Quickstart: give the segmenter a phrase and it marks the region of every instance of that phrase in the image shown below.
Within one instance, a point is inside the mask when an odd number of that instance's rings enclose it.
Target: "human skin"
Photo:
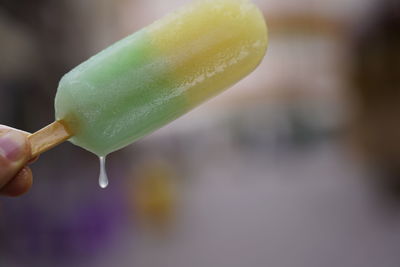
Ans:
[[[31,157],[31,151],[29,142],[27,138],[28,133],[2,125],[0,125],[0,194],[2,195],[16,197],[14,196],[19,196],[27,192],[32,187],[32,173],[30,169],[27,165],[28,163],[32,162]]]

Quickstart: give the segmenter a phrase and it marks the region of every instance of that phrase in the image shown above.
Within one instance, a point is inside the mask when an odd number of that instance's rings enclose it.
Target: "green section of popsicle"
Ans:
[[[162,122],[164,118],[174,116],[183,104],[180,98],[171,99],[163,102],[163,97],[170,94],[173,88],[171,79],[167,77],[165,64],[157,61],[144,31],[135,34],[121,41],[82,64],[64,76],[60,83],[56,99],[57,119],[64,119],[75,134],[71,141],[75,144],[81,146],[99,155],[105,155],[111,151],[126,145],[127,139],[144,135],[148,129],[154,127]]]

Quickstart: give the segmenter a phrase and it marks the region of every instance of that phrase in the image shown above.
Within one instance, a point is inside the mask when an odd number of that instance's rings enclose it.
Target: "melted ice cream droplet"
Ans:
[[[100,169],[99,182],[99,186],[104,189],[105,188],[107,187],[109,182],[108,181],[108,177],[106,171],[105,163],[106,161],[106,157],[104,156],[100,157],[99,156],[100,162]]]

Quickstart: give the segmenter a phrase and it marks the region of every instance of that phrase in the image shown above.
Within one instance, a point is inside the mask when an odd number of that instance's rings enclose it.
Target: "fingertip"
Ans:
[[[12,197],[16,197],[26,193],[32,186],[33,181],[31,168],[27,167],[24,167],[4,188],[0,190],[0,194]]]
[[[0,155],[5,158],[11,163],[15,165],[25,164],[31,157],[31,147],[27,135],[22,133],[18,131],[13,131],[11,130],[7,132],[2,132],[0,136]]]

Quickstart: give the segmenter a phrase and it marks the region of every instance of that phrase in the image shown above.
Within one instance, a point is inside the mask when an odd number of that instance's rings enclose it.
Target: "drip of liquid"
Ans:
[[[104,156],[100,157],[99,156],[100,162],[100,169],[99,182],[99,186],[104,189],[105,188],[108,186],[109,180],[108,182],[108,177],[106,171],[105,163],[106,161],[106,157]]]

